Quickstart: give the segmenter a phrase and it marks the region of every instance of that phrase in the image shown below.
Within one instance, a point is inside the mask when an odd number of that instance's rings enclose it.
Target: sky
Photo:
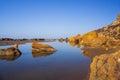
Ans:
[[[115,20],[116,20],[117,15],[120,13],[120,0],[0,0],[0,38],[59,38],[63,37],[63,38],[77,35],[78,34],[83,34],[95,29],[102,28],[102,27],[111,23]]]

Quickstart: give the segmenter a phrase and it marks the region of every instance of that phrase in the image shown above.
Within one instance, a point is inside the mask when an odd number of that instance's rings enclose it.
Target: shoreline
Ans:
[[[57,40],[54,39],[48,39],[44,40],[22,40],[24,41],[16,40],[17,41],[11,40],[1,40],[0,42],[0,46],[4,46],[13,45],[17,43],[18,44],[22,44],[34,42],[53,42]]]

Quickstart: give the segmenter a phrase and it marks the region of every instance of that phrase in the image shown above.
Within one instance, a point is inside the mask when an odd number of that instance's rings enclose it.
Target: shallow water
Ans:
[[[57,51],[50,55],[42,56],[44,55],[39,55],[35,56],[32,54],[31,43],[30,43],[19,45],[19,49],[22,53],[23,54],[14,60],[10,61],[6,60],[1,60],[0,58],[0,80],[88,80],[89,74],[89,67],[91,60],[91,59],[87,57],[82,54],[80,48],[70,46],[68,43],[62,42],[64,43],[54,42],[44,42],[42,43],[48,44],[57,49]],[[0,47],[1,49],[3,48],[12,47],[10,46],[2,46]]]

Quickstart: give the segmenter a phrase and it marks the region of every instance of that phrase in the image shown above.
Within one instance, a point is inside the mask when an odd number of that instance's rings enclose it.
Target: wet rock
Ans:
[[[32,45],[32,51],[35,52],[55,52],[56,50],[56,49],[46,44],[40,44],[36,42],[33,42]]]

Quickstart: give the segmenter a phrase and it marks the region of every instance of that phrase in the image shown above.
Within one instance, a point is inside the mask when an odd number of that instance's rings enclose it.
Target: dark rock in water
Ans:
[[[33,57],[40,56],[46,56],[51,54],[55,52],[56,50],[56,49],[46,44],[41,44],[34,42],[32,44],[32,53]]]
[[[57,40],[60,42],[62,42],[66,40],[62,38],[61,38]]]

